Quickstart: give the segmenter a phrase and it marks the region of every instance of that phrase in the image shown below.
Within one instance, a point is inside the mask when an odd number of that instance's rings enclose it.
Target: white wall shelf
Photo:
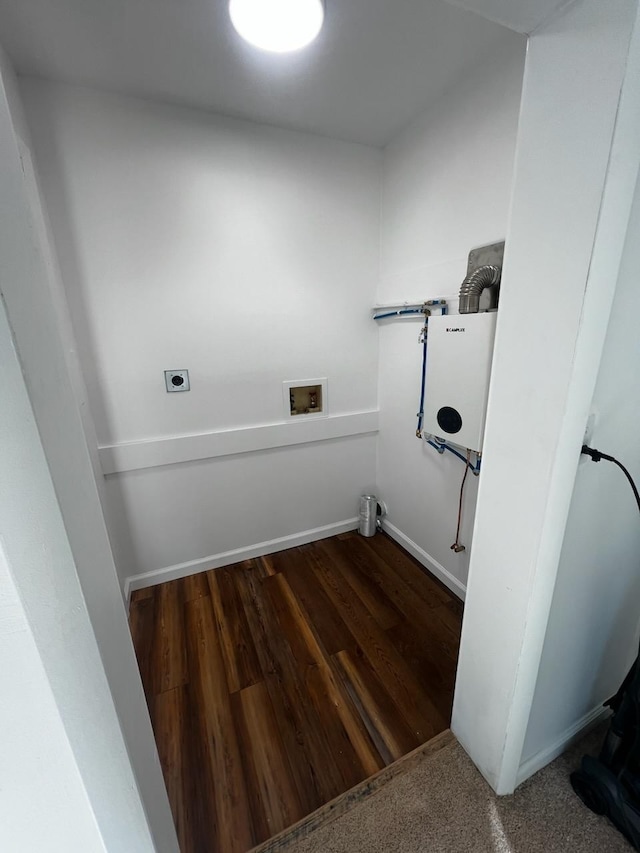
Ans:
[[[149,440],[136,441],[99,447],[99,456],[102,469],[105,475],[224,456],[229,456],[276,448],[378,432],[378,411],[373,410],[319,418],[293,420],[283,423],[261,425],[189,435],[178,435]]]

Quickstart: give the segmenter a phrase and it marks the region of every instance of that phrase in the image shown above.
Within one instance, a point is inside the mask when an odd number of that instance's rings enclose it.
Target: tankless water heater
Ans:
[[[433,316],[428,319],[427,357],[423,431],[453,444],[479,452],[482,448],[497,312],[473,313],[475,314]]]

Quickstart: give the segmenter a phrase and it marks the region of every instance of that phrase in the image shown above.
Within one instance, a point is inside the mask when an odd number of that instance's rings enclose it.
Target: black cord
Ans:
[[[595,462],[599,462],[603,459],[613,463],[620,468],[625,475],[633,491],[637,505],[640,512],[640,495],[633,479],[627,468],[614,457],[586,445],[582,446],[581,453],[589,456]],[[631,759],[635,758],[640,742],[640,704],[635,703],[635,734],[631,748],[627,752],[626,758],[616,775],[621,782],[630,765]],[[631,825],[624,807],[623,801],[620,810],[626,832],[624,833],[632,844],[637,848],[638,838]]]
[[[640,512],[640,494],[631,475],[625,466],[612,456],[589,447],[586,444],[582,446],[581,453],[590,456],[593,462],[598,462],[603,459],[613,463],[619,467],[625,475],[633,491],[638,508]]]

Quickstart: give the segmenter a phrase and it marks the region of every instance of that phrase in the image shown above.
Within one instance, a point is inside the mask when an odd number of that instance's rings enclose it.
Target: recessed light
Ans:
[[[299,50],[307,45],[316,38],[322,26],[324,17],[324,0],[230,0],[229,9],[231,20],[237,32],[249,43],[264,50],[281,53]]]

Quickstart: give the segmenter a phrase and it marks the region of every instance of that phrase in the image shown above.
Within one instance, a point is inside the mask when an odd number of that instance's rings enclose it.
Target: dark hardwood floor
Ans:
[[[352,533],[132,593],[130,623],[182,853],[244,853],[439,733],[449,726],[462,614],[462,604],[384,534],[368,540]]]

